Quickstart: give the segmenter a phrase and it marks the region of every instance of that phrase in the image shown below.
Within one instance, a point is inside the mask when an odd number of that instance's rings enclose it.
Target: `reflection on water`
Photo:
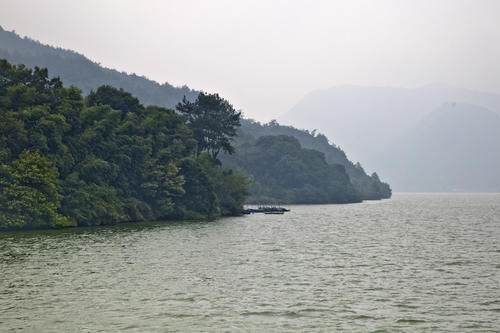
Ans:
[[[23,329],[34,332],[185,331],[328,331],[340,330],[361,331],[466,331],[497,330],[500,325],[500,195],[399,194],[387,201],[345,205],[293,206],[290,213],[283,215],[256,215],[205,222],[145,223],[108,227],[46,231],[12,232],[0,234],[0,331]]]

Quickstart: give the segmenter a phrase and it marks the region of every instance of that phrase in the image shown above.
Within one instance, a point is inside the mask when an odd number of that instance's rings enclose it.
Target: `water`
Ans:
[[[134,224],[123,226],[52,231],[13,232],[0,234],[0,331],[53,332],[91,332],[252,331],[265,332],[282,331],[431,332],[500,331],[500,195],[396,194],[392,200],[346,205],[292,206],[292,212],[284,215],[254,215],[237,218],[227,218],[208,223],[195,222]]]

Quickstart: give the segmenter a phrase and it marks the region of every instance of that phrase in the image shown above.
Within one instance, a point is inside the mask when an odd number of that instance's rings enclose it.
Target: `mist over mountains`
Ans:
[[[425,117],[419,124],[393,143],[382,153],[377,166],[389,176],[393,185],[403,190],[413,191],[495,192],[500,190],[500,178],[498,173],[500,169],[500,116],[492,111],[475,105],[452,103],[446,103]]]
[[[499,191],[499,167],[495,167],[500,153],[497,133],[500,133],[500,127],[496,118],[500,112],[500,95],[455,88],[444,85],[430,85],[415,89],[376,87],[342,86],[312,92],[307,95],[290,111],[278,119],[282,122],[300,124],[303,128],[319,130],[329,136],[335,132],[336,143],[348,152],[354,160],[363,158],[363,165],[369,170],[375,170],[394,187],[395,191]]]

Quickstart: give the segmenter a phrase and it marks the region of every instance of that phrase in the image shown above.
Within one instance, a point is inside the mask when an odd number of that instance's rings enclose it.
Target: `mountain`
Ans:
[[[162,85],[146,78],[121,72],[111,69],[104,68],[98,64],[75,52],[42,44],[29,38],[22,38],[12,32],[5,31],[0,26],[0,59],[4,58],[14,64],[25,64],[29,67],[47,67],[51,77],[59,76],[65,85],[73,85],[81,89],[86,94],[97,89],[101,85],[110,85],[125,90],[138,98],[143,105],[155,105],[172,108],[185,96],[192,101],[200,93],[187,87],[174,87],[166,83]],[[329,164],[338,164],[342,165],[357,193],[361,199],[373,199],[390,198],[391,190],[389,186],[381,181],[376,174],[370,176],[366,174],[360,164],[353,164],[339,147],[330,144],[325,136],[317,133],[299,130],[290,126],[282,126],[275,122],[264,125],[251,120],[243,119],[236,145],[253,144],[260,136],[286,135],[295,137],[302,148],[317,150],[324,154],[325,161]]]
[[[372,170],[376,169],[383,178],[389,180],[397,178],[397,174],[403,174],[407,170],[389,167],[392,162],[397,160],[397,156],[388,156],[385,152],[399,141],[411,131],[428,115],[442,104],[450,102],[474,105],[488,109],[493,112],[500,113],[500,95],[455,88],[444,85],[430,85],[415,89],[380,87],[343,86],[310,92],[288,112],[277,119],[283,124],[300,123],[303,128],[310,129],[316,129],[329,136],[335,133],[336,143],[349,152],[350,157],[356,160],[363,159],[363,163],[366,168]],[[423,183],[419,188],[430,191],[433,187],[433,183]],[[390,183],[397,192],[406,189]],[[483,187],[477,186],[478,191]]]
[[[278,118],[279,122],[283,124],[298,124],[307,129],[316,129],[329,137],[337,137],[337,144],[347,151],[354,160],[363,159],[365,165],[370,169],[375,165],[379,154],[387,144],[391,143],[412,128],[428,114],[444,103],[451,102],[473,104],[487,108],[500,114],[500,95],[477,92],[440,85],[432,85],[414,89],[379,87],[343,86],[314,91],[308,94],[292,108],[289,112]],[[379,171],[384,174],[384,170]]]
[[[457,103],[446,103],[425,117],[418,125],[388,147],[381,156],[379,168],[385,170],[392,185],[400,191],[432,191],[445,192],[450,191],[473,192],[481,191],[490,192],[500,192],[500,115],[485,108],[474,105]]]
[[[185,96],[190,100],[194,100],[199,92],[186,87],[175,87],[167,83],[161,84],[138,75],[121,72],[103,67],[80,54],[70,50],[44,45],[39,42],[26,37],[22,38],[13,32],[5,31],[0,25],[0,59],[5,59],[14,64],[23,64],[31,68],[37,66],[49,69],[50,77],[60,77],[66,86],[73,85],[81,89],[85,95],[103,85],[110,85],[117,88],[121,88],[131,93],[135,96],[139,96],[142,103],[146,105],[159,105],[172,108]]]

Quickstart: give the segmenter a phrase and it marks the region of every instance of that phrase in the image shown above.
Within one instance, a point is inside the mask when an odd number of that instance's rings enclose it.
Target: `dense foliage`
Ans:
[[[338,164],[334,165],[327,164],[323,153],[309,149],[303,149],[296,138],[289,136],[283,135],[279,136],[263,136],[254,141],[238,147],[238,154],[225,159],[226,164],[239,168],[253,180],[251,188],[252,196],[250,202],[264,202],[268,201],[290,203],[344,203],[361,201],[359,196],[351,184],[344,167]]]
[[[0,228],[49,227],[80,225],[96,225],[150,219],[176,219],[212,217],[222,214],[239,214],[246,195],[246,180],[241,174],[216,166],[208,153],[194,154],[197,142],[183,117],[166,108],[141,105],[138,99],[126,92],[104,85],[84,99],[77,87],[64,88],[59,78],[49,79],[46,69],[28,69],[23,66],[11,66],[5,59],[0,62]]]

